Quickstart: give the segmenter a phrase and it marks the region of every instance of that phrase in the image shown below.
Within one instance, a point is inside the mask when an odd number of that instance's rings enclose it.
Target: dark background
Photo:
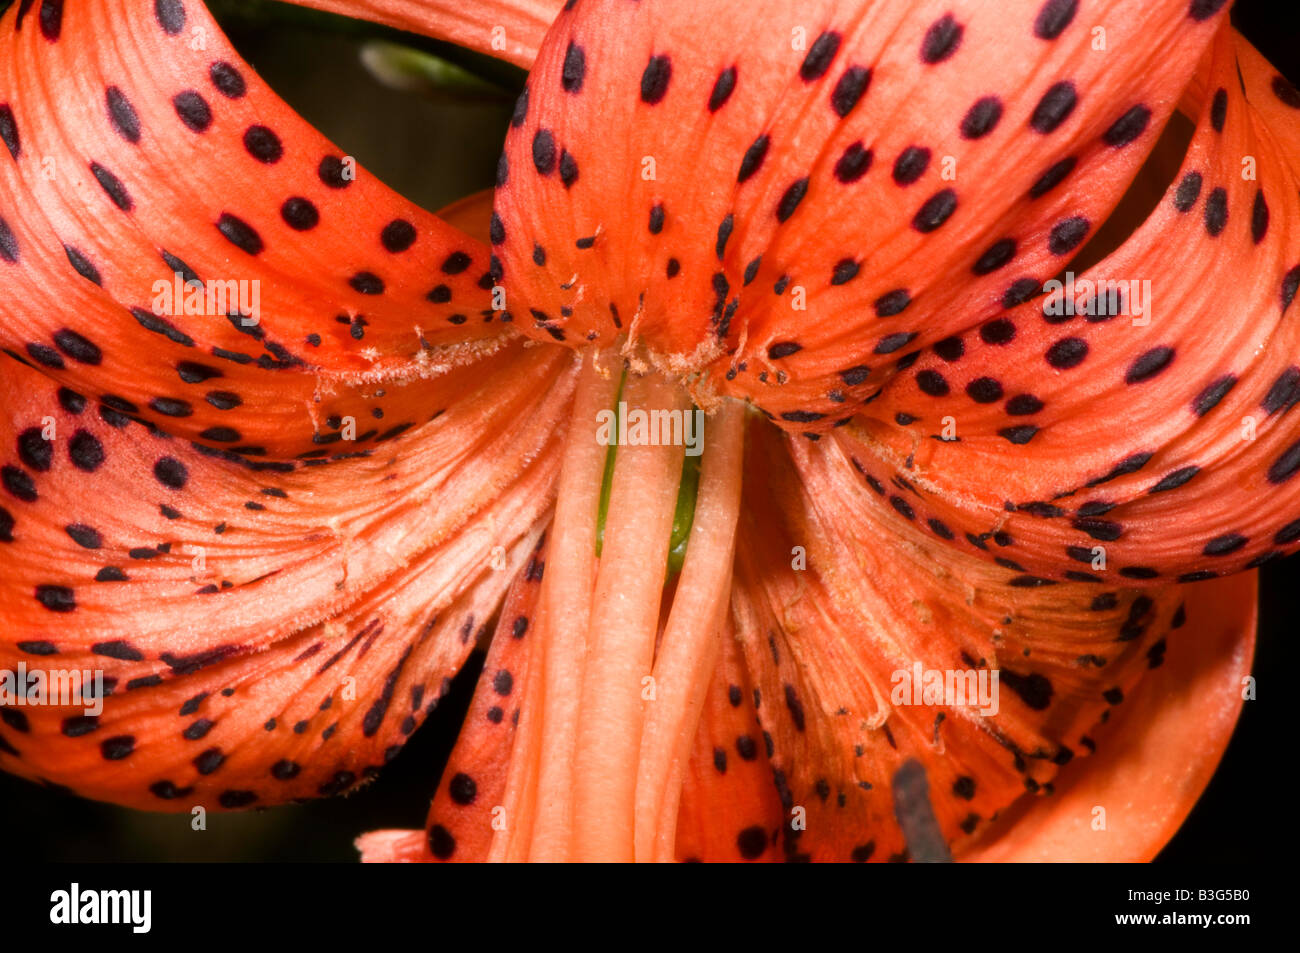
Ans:
[[[210,4],[238,49],[297,110],[378,177],[426,208],[435,209],[468,193],[490,187],[513,100],[524,76],[519,71],[442,45],[256,0],[218,0]],[[422,828],[430,799],[452,746],[482,660],[476,657],[457,679],[453,691],[375,782],[348,797],[243,813],[209,813],[206,832],[191,832],[188,814],[167,815],[137,812],[58,794],[0,773],[0,805],[9,856],[60,861],[354,861],[353,838],[375,828]],[[1211,784],[1182,828],[1160,856],[1159,861],[1256,861],[1278,854],[1280,830],[1286,822],[1283,801],[1288,715],[1280,676],[1294,667],[1293,630],[1300,563],[1292,558],[1261,570],[1261,619],[1254,672],[1274,675],[1260,680],[1257,700],[1246,704],[1233,740]],[[495,82],[501,89],[464,100],[395,91],[377,82],[358,62],[358,45],[375,38],[396,38],[453,59]],[[1292,82],[1300,86],[1300,34],[1293,0],[1240,0],[1233,21]]]

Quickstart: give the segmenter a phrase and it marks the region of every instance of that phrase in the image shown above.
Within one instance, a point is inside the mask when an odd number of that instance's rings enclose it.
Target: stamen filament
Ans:
[[[743,405],[728,401],[707,421],[707,447],[685,561],[654,665],[655,699],[646,709],[640,744],[635,813],[635,856],[638,861],[673,861],[676,826],[681,787],[707,691],[720,649],[720,638],[728,607],[736,526],[739,514],[743,457]]]
[[[536,637],[543,642],[544,689],[541,705],[540,762],[536,794],[537,808],[528,858],[535,861],[558,862],[568,860],[572,837],[573,758],[595,572],[596,558],[593,545],[607,449],[594,439],[592,428],[599,412],[610,407],[620,383],[619,368],[612,357],[605,363],[598,352],[585,354],[575,399],[573,421],[566,444],[547,558],[552,570],[544,570]]]
[[[604,543],[594,594],[574,761],[573,859],[622,862],[633,861],[635,801],[643,708],[642,679],[651,673],[683,454],[682,446],[620,446],[615,467]],[[624,389],[629,408],[686,410],[690,405],[681,387],[656,374],[629,378]]]

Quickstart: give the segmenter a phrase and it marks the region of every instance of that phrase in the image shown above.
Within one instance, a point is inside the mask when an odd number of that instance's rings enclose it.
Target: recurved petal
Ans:
[[[191,803],[244,806],[225,791],[253,791],[259,802],[323,793],[340,771],[359,777],[402,740],[424,708],[415,702],[417,685],[432,703],[500,602],[511,565],[520,565],[550,507],[573,378],[568,354],[516,345],[472,368],[457,401],[414,424],[407,438],[342,459],[254,468],[204,453],[95,404],[13,360],[5,381],[0,504],[0,602],[6,620],[0,640],[0,667],[101,672],[113,691],[93,724],[65,707],[27,708],[20,721],[6,709],[3,766],[92,796],[157,808],[158,791],[186,791]],[[284,758],[300,766],[280,783],[263,785],[271,766]],[[196,760],[211,747],[223,754],[220,778]]]
[[[742,524],[733,611],[754,687],[784,818],[782,846],[788,859],[897,860],[956,856],[998,816],[1024,798],[1052,798],[1060,768],[1108,745],[1094,731],[1134,698],[1146,696],[1145,672],[1162,664],[1168,646],[1200,659],[1220,648],[1222,616],[1199,611],[1186,586],[1138,590],[1073,583],[1037,585],[954,550],[917,526],[910,489],[898,482],[885,489],[890,507],[879,506],[865,479],[837,444],[773,438],[757,428],[751,430],[752,471],[767,473],[766,487],[747,479],[747,514]],[[900,770],[911,760],[923,767],[933,821],[898,794]],[[1172,814],[1189,809],[1200,789],[1172,786],[1165,809]],[[1245,601],[1235,608],[1234,642],[1252,638],[1253,610]],[[1202,767],[1217,762],[1217,747],[1196,754]],[[1205,725],[1222,721],[1206,713]]]
[[[1013,561],[1034,575],[1078,580],[1191,581],[1254,567],[1294,551],[1300,538],[1300,432],[1294,407],[1300,400],[1300,332],[1293,300],[1300,283],[1300,211],[1295,98],[1269,64],[1245,49],[1226,24],[1205,57],[1188,105],[1198,110],[1182,164],[1137,231],[1107,254],[1083,252],[1094,264],[1063,275],[1050,294],[1010,309],[976,330],[938,342],[891,382],[857,422],[837,437],[882,478],[893,474],[909,481],[921,525],[936,517],[955,534],[955,544],[973,554]]]
[[[488,860],[494,838],[507,837],[519,821],[508,808],[512,753],[519,737],[519,724],[524,707],[539,703],[527,690],[540,658],[539,634],[535,621],[543,574],[547,570],[545,541],[540,541],[522,571],[517,575],[502,610],[469,711],[430,808],[424,835],[424,861],[467,862]]]
[[[6,148],[0,155],[0,286],[1,344],[82,393],[112,396],[164,430],[211,446],[282,458],[312,451],[334,438],[331,418],[366,420],[376,409],[394,419],[436,399],[436,388],[396,386],[435,376],[501,347],[505,330],[492,318],[488,247],[394,194],[294,113],[235,52],[201,3],[46,4],[37,18],[15,4],[0,22],[0,123]],[[362,423],[369,444],[387,429]]]
[[[26,709],[21,724],[10,719],[25,709],[5,708],[6,747],[0,745],[0,767],[90,797],[149,810],[189,811],[193,806],[232,809],[342,793],[374,777],[438,703],[501,600],[510,573],[483,562],[465,568],[469,579],[455,589],[427,585],[445,551],[438,550],[415,562],[408,577],[323,622],[252,652],[191,657],[167,681],[156,675],[114,683],[99,715],[79,704]],[[520,566],[528,554],[539,527],[502,557],[507,567]],[[28,659],[27,669],[63,670],[64,658]]]
[[[981,324],[1049,279],[1108,215],[1139,168],[1214,34],[1219,3],[1119,2],[1081,7],[1072,0],[998,2],[821,2],[798,7],[774,0],[733,9],[730,5],[581,4],[559,17],[539,56],[506,144],[506,181],[498,193],[497,251],[512,300],[525,300],[531,314],[513,310],[526,333],[575,343],[626,334],[661,364],[680,371],[709,370],[719,391],[749,398],[789,429],[824,431],[866,402],[915,350]]]
[[[757,696],[750,682],[736,633],[729,628],[724,632],[723,649],[711,681],[682,788],[676,835],[676,857],[683,862],[701,861],[708,862],[773,861],[782,859],[780,833],[785,820],[776,790],[772,784],[765,740],[754,706]]]
[[[957,859],[971,861],[1046,861],[1145,862],[1154,858],[1183,823],[1197,798],[1210,781],[1229,742],[1249,688],[1257,615],[1258,573],[1242,573],[1226,579],[1200,583],[1187,589],[1188,637],[1171,642],[1162,664],[1145,676],[1139,692],[1095,733],[1100,748],[1094,757],[1065,767],[1058,778],[1055,798],[1022,800],[994,823]]]

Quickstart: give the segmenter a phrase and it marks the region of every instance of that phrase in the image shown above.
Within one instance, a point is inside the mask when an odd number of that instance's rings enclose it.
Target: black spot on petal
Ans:
[[[1159,346],[1145,352],[1132,363],[1126,373],[1124,381],[1128,384],[1134,384],[1148,380],[1156,376],[1166,369],[1174,358],[1175,353],[1173,348],[1166,346]]]
[[[1076,14],[1078,6],[1078,0],[1047,0],[1037,15],[1034,25],[1034,32],[1037,37],[1048,40],[1055,40],[1072,21]]]
[[[972,140],[982,138],[994,130],[1003,115],[1003,107],[1001,102],[996,96],[985,96],[976,101],[965,114],[960,125],[960,132],[963,138]]]
[[[836,114],[842,118],[847,117],[864,94],[869,85],[872,74],[871,69],[860,66],[851,66],[841,77],[832,93],[831,104]]]
[[[134,204],[129,193],[121,181],[109,170],[97,162],[90,162],[90,169],[99,184],[110,199],[120,210],[128,212],[132,211]]]
[[[283,146],[280,139],[276,133],[268,127],[262,125],[254,124],[247,128],[243,136],[243,142],[246,150],[256,160],[264,164],[273,164],[279,161],[283,156]]]
[[[934,231],[944,224],[957,208],[957,195],[951,188],[945,188],[928,199],[917,212],[912,221],[913,228],[922,233],[929,233]]]
[[[1226,4],[1227,0],[1191,0],[1188,16],[1195,21],[1200,22],[1208,19],[1219,11]]]
[[[861,140],[849,145],[837,162],[834,171],[837,180],[845,184],[849,184],[858,180],[869,170],[873,159],[873,153],[864,147]]]
[[[1134,106],[1121,116],[1107,129],[1102,138],[1105,143],[1113,147],[1121,147],[1127,145],[1137,139],[1145,130],[1151,117],[1151,110],[1144,105],[1139,104]]]
[[[833,31],[826,31],[820,35],[809,50],[800,68],[800,77],[806,82],[811,82],[821,78],[829,69],[830,65],[838,51],[842,41],[841,35]]]
[[[928,167],[931,157],[931,152],[928,148],[916,146],[908,146],[896,159],[893,167],[892,176],[895,182],[900,185],[908,185],[918,180]]]
[[[154,7],[156,21],[166,34],[172,36],[178,36],[186,24],[186,12],[182,0],[155,0]]]
[[[1070,115],[1077,104],[1077,91],[1073,83],[1066,81],[1060,81],[1049,87],[1034,109],[1029,122],[1030,127],[1041,134],[1048,134],[1056,130]]]
[[[946,14],[928,28],[922,42],[920,57],[926,64],[935,64],[950,58],[961,43],[964,30],[963,26],[955,21],[951,14]]]
[[[737,77],[736,67],[732,66],[722,71],[716,80],[711,92],[708,104],[709,112],[717,112],[728,101],[734,90]]]
[[[260,236],[256,230],[241,219],[229,213],[222,213],[216,224],[217,229],[231,244],[250,255],[257,255],[265,248]]]
[[[652,105],[659,103],[666,94],[672,71],[671,59],[665,55],[658,55],[651,58],[642,74],[641,83],[641,98],[643,102]]]
[[[1216,187],[1207,198],[1204,214],[1204,222],[1207,233],[1212,237],[1217,237],[1226,227],[1228,217],[1227,198],[1227,191],[1221,187]]]
[[[561,71],[561,85],[565,91],[574,94],[581,91],[585,79],[586,69],[585,49],[570,41],[567,48]]]
[[[106,104],[111,123],[115,131],[126,141],[133,144],[138,144],[141,137],[141,129],[138,114],[121,89],[115,86],[109,86],[106,91]]]
[[[21,142],[18,127],[11,107],[8,103],[0,104],[0,139],[5,145],[13,158],[17,159],[21,151]]]

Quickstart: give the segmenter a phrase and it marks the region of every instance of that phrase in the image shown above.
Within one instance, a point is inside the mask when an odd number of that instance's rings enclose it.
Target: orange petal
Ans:
[[[1192,631],[1171,643],[1163,665],[1147,675],[1132,701],[1096,732],[1099,748],[1095,757],[1062,770],[1055,798],[1024,800],[1006,813],[958,859],[973,861],[1086,861],[1143,862],[1151,860],[1173,836],[1212,777],[1232,735],[1241,707],[1252,658],[1257,617],[1257,573],[1249,573],[1189,587],[1187,605]]]
[[[449,0],[290,0],[301,5],[381,23],[400,29],[448,41],[467,48],[506,60],[526,69],[531,66],[548,27],[560,9],[562,0],[476,0],[471,4]]]
[[[912,759],[924,766],[941,842],[957,853],[996,816],[1030,794],[1052,799],[1059,769],[1105,743],[1092,730],[1132,697],[1146,697],[1145,672],[1164,657],[1167,645],[1189,645],[1196,655],[1213,647],[1219,621],[1213,612],[1198,618],[1183,586],[1138,591],[1078,584],[1028,586],[1006,583],[1005,574],[981,560],[954,551],[915,527],[909,515],[912,493],[900,484],[889,487],[895,505],[883,511],[849,457],[833,442],[786,441],[794,466],[781,461],[788,451],[754,427],[752,472],[766,473],[766,488],[747,480],[748,521],[742,524],[733,611],[759,702],[756,714],[767,736],[776,789],[782,798],[784,855],[792,859],[907,859],[911,846],[899,828],[892,786],[902,764]],[[995,695],[982,699],[911,695],[917,667],[924,677],[999,672]]]
[[[823,430],[849,415],[897,372],[896,358],[996,316],[1004,300],[1041,286],[1120,199],[1215,33],[1208,6],[1190,13],[1186,0],[1094,4],[1083,18],[1074,4],[1024,0],[1002,3],[876,3],[824,0],[792,10],[781,0],[767,0],[728,18],[711,5],[580,4],[560,16],[542,48],[507,138],[496,250],[520,329],[542,340],[610,341],[623,332],[649,357],[678,372],[707,368],[720,392],[749,398],[791,429]],[[1048,190],[1039,184],[1064,162],[1075,188]],[[1090,23],[1106,22],[1107,53],[1098,56]],[[1016,242],[1009,255],[992,252],[1008,235]],[[608,214],[611,195],[622,197],[618,216]]]
[[[783,823],[781,805],[771,779],[761,728],[755,713],[753,691],[734,632],[728,631],[723,639],[723,655],[715,669],[682,788],[677,829],[676,854],[681,861],[735,862],[780,860],[779,831]]]
[[[1033,575],[1079,580],[1121,577],[1132,582],[1203,579],[1259,565],[1293,551],[1300,540],[1300,440],[1293,406],[1300,400],[1300,329],[1288,316],[1300,277],[1300,152],[1293,141],[1274,134],[1278,110],[1290,110],[1267,81],[1276,75],[1260,58],[1240,58],[1241,76],[1255,83],[1255,91],[1243,95],[1232,34],[1225,25],[1200,68],[1201,100],[1195,131],[1172,183],[1137,231],[1104,259],[1075,276],[1078,304],[1050,296],[1009,310],[978,331],[941,342],[886,387],[859,427],[846,428],[864,465],[872,457],[913,486],[920,524],[938,518],[965,551],[1012,560]],[[1086,282],[1121,282],[1122,313],[1101,293],[1102,313],[1091,313]]]
[[[235,53],[200,3],[163,5],[170,15],[159,18],[152,3],[61,7],[57,23],[19,25],[20,6],[0,20],[0,108],[10,160],[0,161],[0,220],[5,250],[0,259],[0,344],[73,387],[183,437],[251,457],[313,454],[341,437],[337,419],[354,418],[358,444],[370,446],[389,429],[369,423],[377,410],[394,423],[437,400],[437,386],[398,386],[437,375],[500,347],[503,330],[491,317],[486,247],[390,191],[292,112]],[[202,295],[183,288],[194,276],[204,283]],[[200,49],[186,40],[197,29],[205,39]]]
[[[415,830],[396,829],[369,832],[357,838],[355,845],[360,853],[362,861],[368,863],[389,863],[422,862],[427,851],[427,841],[423,831]]]
[[[97,797],[154,809],[198,803],[233,807],[330,792],[338,775],[360,778],[400,744],[422,715],[416,687],[430,705],[463,661],[475,632],[498,606],[512,561],[521,562],[550,504],[574,375],[566,354],[516,346],[476,366],[458,401],[376,455],[366,454],[318,468],[290,464],[288,472],[246,469],[154,434],[105,408],[98,414],[82,399],[19,364],[1,399],[0,446],[7,446],[0,511],[0,598],[7,624],[0,638],[0,667],[102,671],[114,688],[100,716],[85,722],[70,706],[29,708],[20,724],[6,716],[0,767]],[[286,759],[300,767],[275,776],[273,766]],[[396,715],[409,705],[411,721]]]
[[[535,613],[546,563],[546,549],[539,543],[522,572],[518,575],[503,608],[474,697],[459,738],[446,767],[427,819],[424,859],[461,862],[487,860],[494,836],[510,830],[520,819],[506,806],[512,754],[523,704],[535,704],[539,699],[524,692],[534,671],[540,649],[535,623]]]

